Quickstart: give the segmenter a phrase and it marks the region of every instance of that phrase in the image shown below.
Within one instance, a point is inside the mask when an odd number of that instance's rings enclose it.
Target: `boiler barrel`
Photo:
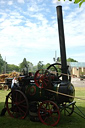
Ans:
[[[36,84],[30,84],[26,87],[25,92],[25,93],[28,99],[28,101],[38,101],[47,100],[47,98],[46,91],[43,89],[37,87]]]
[[[56,91],[55,92],[55,93],[48,91],[43,88],[43,89],[38,88],[35,84],[30,84],[26,87],[25,92],[26,95],[28,99],[28,101],[38,101],[49,100],[53,100],[55,102],[61,104],[59,103],[67,102],[71,102],[75,99],[73,98],[61,95],[57,93],[56,92],[58,92],[63,93],[68,95],[73,96],[75,95],[75,91],[74,86],[70,83],[65,84],[63,87],[61,83],[58,87],[58,85],[54,87],[53,87],[52,91]]]

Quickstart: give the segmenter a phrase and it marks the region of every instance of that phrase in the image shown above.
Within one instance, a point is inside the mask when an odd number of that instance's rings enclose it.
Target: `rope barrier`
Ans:
[[[84,98],[77,97],[73,96],[67,94],[54,91],[49,89],[45,89],[45,90],[58,94],[69,97],[78,99],[83,100],[85,100]]]
[[[73,75],[71,75],[59,72],[56,71],[56,73],[60,73],[60,75],[68,76],[73,77]],[[81,77],[77,77],[75,78],[79,78]]]
[[[70,95],[58,92],[48,89],[45,90],[58,94],[69,97],[78,99],[83,100],[85,100],[84,98],[72,96]],[[73,75],[71,75],[59,72],[55,72],[57,73],[61,73],[59,74],[62,75],[73,77]],[[81,77],[77,77],[75,78],[79,78]]]

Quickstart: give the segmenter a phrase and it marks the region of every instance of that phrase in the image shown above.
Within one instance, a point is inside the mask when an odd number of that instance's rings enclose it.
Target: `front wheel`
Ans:
[[[40,120],[43,124],[53,126],[57,125],[58,121],[59,123],[60,115],[59,108],[58,107],[54,102],[50,101],[43,101],[40,105],[38,111],[38,115]]]
[[[69,103],[64,103],[66,104],[62,104],[62,109],[60,111],[66,116],[71,116],[73,114],[74,110],[74,104],[69,105]]]

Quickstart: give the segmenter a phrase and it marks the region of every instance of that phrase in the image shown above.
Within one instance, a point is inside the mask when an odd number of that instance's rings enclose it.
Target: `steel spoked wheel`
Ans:
[[[66,103],[62,105],[63,107],[61,110],[61,111],[65,116],[69,116],[73,114],[72,113],[74,112],[74,104],[70,105],[68,104],[70,103]]]
[[[28,112],[28,101],[26,97],[23,92],[22,92],[19,90],[14,90],[12,91],[7,95],[6,100],[6,104],[7,110],[10,116],[16,118],[24,119],[26,116]]]
[[[39,70],[36,72],[34,77],[35,83],[37,86],[37,87],[42,88],[48,88],[48,86],[51,86],[51,77],[49,72],[47,71],[49,70],[45,70],[41,69],[43,70]]]
[[[40,120],[43,124],[53,126],[57,125],[58,121],[59,123],[60,115],[59,108],[58,107],[54,102],[50,101],[43,101],[40,105],[38,111],[38,115]]]

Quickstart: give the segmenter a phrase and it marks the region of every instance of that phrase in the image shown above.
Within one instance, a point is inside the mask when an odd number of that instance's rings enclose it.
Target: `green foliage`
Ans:
[[[45,64],[47,65],[43,65],[43,69],[47,69],[48,66],[50,66],[50,63]]]
[[[26,67],[24,66],[28,66],[28,63],[25,57],[22,62],[19,64],[20,70],[24,68]]]
[[[43,64],[42,61],[39,61],[37,65],[38,69],[39,70],[43,68]]]
[[[68,62],[79,62],[77,61],[72,58],[68,58],[67,61]],[[61,57],[58,57],[57,61],[58,59],[58,62],[61,62]]]
[[[33,66],[33,71],[31,71],[35,73],[38,69],[38,68],[37,65]]]
[[[33,72],[33,64],[31,62],[27,61],[27,64],[29,68],[29,72]]]
[[[67,62],[79,62],[71,58],[69,58],[68,57]]]
[[[79,7],[81,7],[81,6],[83,2],[84,4],[85,0],[75,0],[74,2],[75,4],[79,3]]]
[[[78,3],[82,1],[83,0],[75,0],[75,3]]]
[[[74,2],[75,4],[79,4],[79,7],[81,7],[81,6],[83,2],[84,4],[85,0],[75,0]],[[73,0],[68,0],[71,1]],[[59,1],[61,0],[57,0]],[[64,1],[65,1],[66,0],[64,0]]]
[[[0,53],[0,73],[2,73],[4,69],[3,64],[4,66],[4,61]]]
[[[28,67],[29,72],[33,72],[33,70],[34,68],[32,63],[26,60],[26,58],[22,59],[24,60],[19,64],[19,68],[21,72],[23,68],[24,69],[26,67]]]
[[[26,58],[22,59],[24,60],[19,64],[19,66],[12,64],[7,64],[7,62],[3,60],[2,56],[1,55],[0,53],[0,73],[4,73],[5,69],[5,65],[6,67],[6,72],[8,73],[14,71],[15,71],[19,72],[23,70],[23,68],[28,67],[29,72],[34,72],[34,74],[37,70],[42,69],[47,69],[47,68],[50,64],[51,63],[43,64],[43,61],[39,61],[37,65],[34,66],[32,63],[32,62],[26,60]],[[68,57],[67,62],[79,62],[71,58],[69,58]],[[57,60],[59,62],[61,62],[61,57],[58,57]],[[60,70],[58,66],[57,65],[56,67],[59,72]],[[54,70],[53,66],[51,70],[54,71]]]
[[[8,73],[14,71],[20,72],[19,71],[19,66],[17,66],[13,64],[7,64],[6,67],[6,72]]]

